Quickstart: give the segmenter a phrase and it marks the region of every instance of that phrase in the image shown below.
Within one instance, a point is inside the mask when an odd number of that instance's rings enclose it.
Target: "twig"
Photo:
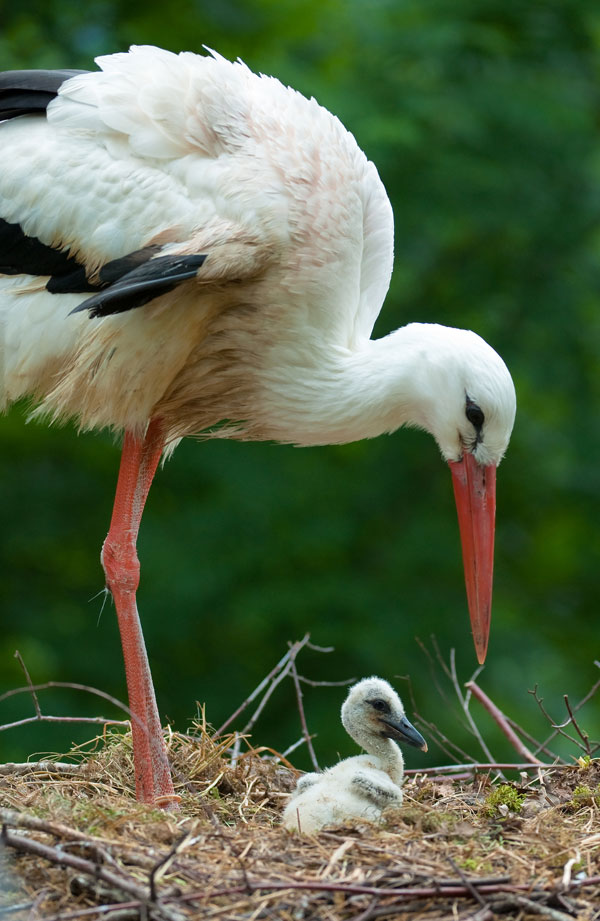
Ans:
[[[423,642],[417,636],[416,641],[429,662],[429,669],[431,678],[442,700],[450,707],[450,703],[446,694],[443,688],[438,681],[438,671],[436,668],[431,654]],[[447,667],[443,659],[438,655],[443,670],[447,673]],[[431,638],[432,643],[437,652],[437,641],[433,635]]]
[[[0,916],[5,915],[12,913],[29,910],[35,905],[33,901],[28,902],[10,906],[0,907]]]
[[[505,716],[501,711],[475,682],[471,681],[464,685],[471,690],[473,694],[490,714],[506,737],[511,743],[515,749],[523,758],[531,763],[541,765],[542,763],[521,741],[508,723]]]
[[[304,736],[302,736],[286,749],[281,755],[274,758],[274,762],[279,762],[284,759],[294,751],[298,749],[301,745],[305,744],[306,740]]]
[[[486,902],[473,884],[468,879],[452,858],[447,854],[447,859],[452,868],[459,877],[461,881],[475,900],[483,907],[488,907]]]
[[[309,638],[308,632],[302,640],[293,645],[254,690],[239,706],[234,712],[219,728],[215,733],[215,737],[221,735],[224,731],[262,691],[275,676],[283,669],[293,653],[294,646],[298,646],[298,651],[303,646],[308,644]]]
[[[312,743],[312,738],[308,730],[302,700],[303,696],[298,674],[294,659],[290,659],[290,670],[296,691],[296,695],[302,731],[302,733],[305,739],[312,764],[316,771],[319,771],[320,769]]]
[[[4,731],[32,723],[37,723],[42,722],[51,723],[55,722],[62,723],[76,723],[91,724],[114,725],[124,727],[129,727],[131,722],[97,717],[75,717],[48,715],[36,716],[38,715],[8,723],[0,726],[0,731]]]
[[[506,719],[509,724],[517,734],[524,737],[534,748],[533,752],[536,756],[539,752],[542,752],[550,758],[555,759],[557,763],[565,763],[561,756],[546,747],[545,743],[540,743],[536,738],[513,719],[507,716]]]
[[[576,712],[583,706],[593,697],[600,686],[600,678],[592,687],[588,693],[584,696],[574,708],[574,712]],[[596,660],[595,659],[594,664],[596,667],[600,668],[600,661]]]
[[[76,918],[85,917],[91,915],[106,915],[110,913],[110,921],[125,921],[125,919],[140,919],[140,908],[144,908],[144,904],[139,900],[132,900],[132,901],[81,908],[70,912],[61,912],[57,914],[49,916],[45,916],[44,921],[69,921]]]
[[[335,651],[335,647],[331,646],[325,647],[314,644],[309,641],[307,644],[307,648],[317,652],[326,654],[331,653]]]
[[[570,721],[573,727],[581,739],[585,748],[587,754],[591,757],[591,750],[589,742],[589,735],[583,732],[579,726],[575,717],[573,709],[571,708],[567,693],[564,696],[565,705],[570,717]]]
[[[450,652],[450,677],[457,696],[471,732],[475,737],[488,760],[492,762],[495,760],[488,748],[470,712],[469,705],[471,690],[471,685],[474,685],[475,679],[481,671],[482,665],[478,668],[466,686],[468,688],[467,695],[463,696],[458,679],[456,669],[455,654],[455,650],[453,647]]]
[[[32,838],[10,832],[5,822],[2,826],[1,840],[4,844],[17,850],[32,854],[55,864],[69,867],[96,880],[100,879],[116,889],[133,897],[141,902],[147,911],[151,908],[154,917],[163,917],[168,921],[183,921],[183,917],[180,912],[152,902],[146,889],[131,878],[124,876],[106,868],[100,864],[72,854],[61,847],[55,847],[44,844]]]
[[[18,649],[15,651],[14,656],[18,661],[25,675],[27,683],[31,691],[35,712],[38,717],[42,716],[38,698],[28,670]]]
[[[331,881],[248,879],[245,884],[224,888],[187,893],[178,897],[179,902],[212,899],[235,894],[262,890],[269,891],[286,890],[339,892],[351,895],[368,895],[384,897],[392,897],[400,901],[405,901],[442,896],[462,896],[471,894],[466,885],[457,882],[447,885],[388,887],[380,887]],[[554,894],[554,888],[542,889],[531,892],[531,886],[526,884],[493,884],[477,885],[477,891],[482,894],[505,893],[512,895],[527,892],[528,896]],[[469,880],[471,885],[476,885],[476,880]],[[163,901],[170,901],[171,897],[167,895]]]
[[[37,762],[11,763],[0,764],[0,775],[22,775],[35,772],[40,773],[71,774],[75,774],[85,769],[85,763],[78,763],[56,762],[47,760]]]
[[[278,675],[274,676],[261,701],[249,720],[245,725],[241,731],[242,735],[250,733],[267,703],[278,685],[289,675],[292,661],[295,656],[290,655],[290,658],[283,669],[279,673]],[[290,654],[294,651],[291,649]]]
[[[554,730],[551,734],[542,744],[545,746],[558,734],[559,734],[566,738],[580,749],[585,751],[582,745],[575,738],[564,731],[561,726],[557,725],[556,723],[548,713],[543,705],[543,699],[537,695],[538,685],[536,684],[533,690],[527,692],[533,696],[541,712],[548,721]]]
[[[557,766],[554,764],[546,764],[539,762],[534,763],[528,762],[524,763],[478,762],[468,762],[470,763],[427,767],[418,769],[405,769],[405,775],[421,775],[452,774],[462,772],[487,771],[491,770],[500,771],[511,770],[520,771],[524,770],[551,769]]]
[[[422,728],[424,728],[429,735],[448,757],[458,760],[457,755],[450,749],[454,749],[462,759],[468,759],[469,755],[463,750],[448,739],[435,724],[426,720],[419,712],[414,693],[410,676],[404,676],[398,675],[395,677],[407,683],[408,689],[414,721]]]
[[[195,836],[189,832],[185,832],[168,851],[167,854],[156,862],[151,871],[149,877],[150,897],[152,901],[156,902],[158,898],[156,887],[157,883],[166,872],[176,857],[180,854],[195,840]]]
[[[545,904],[541,904],[518,894],[513,894],[508,899],[496,900],[492,902],[495,912],[517,907],[524,908],[531,912],[541,915],[553,921],[573,921],[573,916],[552,908]]]
[[[10,697],[18,694],[27,692],[32,693],[36,691],[53,688],[70,689],[77,690],[99,696],[130,715],[130,710],[128,706],[121,701],[109,694],[98,689],[82,684],[70,682],[49,681],[42,684],[33,685],[14,689],[4,692],[0,697],[0,703]]]
[[[3,823],[1,841],[7,846],[13,847],[17,850],[33,854],[57,865],[68,866],[86,875],[101,879],[120,891],[128,893],[147,904],[149,900],[147,892],[136,883],[84,858],[71,854],[63,849],[45,844],[31,838],[8,831],[7,823]]]

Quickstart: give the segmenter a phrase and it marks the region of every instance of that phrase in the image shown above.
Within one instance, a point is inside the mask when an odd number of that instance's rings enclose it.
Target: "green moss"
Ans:
[[[567,807],[572,811],[576,811],[585,806],[589,806],[593,805],[600,806],[600,784],[594,790],[587,785],[581,784],[576,787],[573,792],[572,799],[567,803]]]
[[[488,861],[482,861],[473,857],[467,857],[457,861],[456,862],[458,866],[469,873],[486,874],[493,872],[493,865]]]
[[[507,784],[502,784],[493,790],[488,796],[486,800],[486,813],[491,817],[495,817],[503,814],[503,810],[499,807],[505,806],[509,812],[516,813],[520,813],[526,795],[518,793],[516,789],[511,785]]]

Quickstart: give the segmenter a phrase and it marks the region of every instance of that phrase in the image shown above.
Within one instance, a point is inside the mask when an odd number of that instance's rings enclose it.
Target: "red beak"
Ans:
[[[496,469],[494,465],[480,466],[471,453],[466,452],[459,462],[449,461],[452,476],[460,530],[468,604],[474,642],[479,663],[483,665],[486,655],[489,635],[491,612],[496,494]]]

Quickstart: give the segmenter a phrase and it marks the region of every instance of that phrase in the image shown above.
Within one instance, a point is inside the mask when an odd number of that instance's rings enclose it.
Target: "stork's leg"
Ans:
[[[136,604],[136,591],[139,581],[140,566],[136,551],[136,542],[144,506],[164,445],[160,420],[152,420],[144,438],[139,438],[128,432],[125,433],[119,474],[110,528],[102,550],[102,561],[106,577],[106,584],[114,599],[122,644],[131,714],[136,792],[138,800],[167,806],[176,801],[144,640]]]

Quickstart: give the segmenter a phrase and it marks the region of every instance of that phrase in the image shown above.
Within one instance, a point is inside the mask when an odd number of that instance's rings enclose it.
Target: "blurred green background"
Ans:
[[[599,143],[600,7],[592,0],[172,0],[167,6],[154,0],[0,1],[0,68],[91,67],[93,57],[145,42],[200,53],[204,44],[312,95],[341,118],[379,169],[396,213],[396,261],[392,287],[376,329],[377,336],[414,319],[473,328],[499,351],[514,374],[519,412],[509,452],[499,471],[495,598],[490,651],[480,682],[496,703],[540,738],[548,728],[527,691],[537,683],[554,718],[565,719],[563,693],[576,703],[597,679],[600,540],[600,372],[600,147]],[[183,730],[201,701],[212,724],[220,725],[285,652],[287,642],[310,632],[315,643],[336,647],[328,657],[304,652],[299,669],[314,679],[333,680],[375,673],[390,679],[410,673],[420,712],[476,757],[481,755],[453,711],[452,692],[443,700],[417,640],[434,634],[445,657],[455,646],[461,681],[469,677],[476,664],[469,628],[451,481],[431,437],[411,430],[370,442],[314,449],[222,442],[182,444],[155,480],[141,530],[142,583],[138,597],[162,715]],[[1,583],[0,691],[25,683],[12,653],[19,648],[35,681],[79,681],[125,697],[118,632],[111,603],[102,606],[99,548],[107,528],[118,465],[118,447],[107,433],[88,434],[25,423],[27,406],[19,406],[0,421]],[[317,752],[324,764],[354,748],[339,726],[340,688],[306,688],[305,705]],[[89,727],[37,725],[0,733],[0,760],[20,759],[41,750],[60,751],[92,734]],[[275,693],[255,731],[254,742],[283,749],[301,734],[290,682]],[[119,715],[96,699],[66,691],[42,694],[42,708],[51,713]],[[514,760],[515,754],[475,703],[473,713],[497,758]],[[32,714],[31,700],[24,696],[0,702],[0,724]],[[593,699],[583,712],[583,726],[600,737],[598,703]],[[429,763],[444,763],[448,757],[432,746]],[[421,753],[408,752],[411,767],[427,763]],[[301,748],[292,756],[299,767],[309,766]]]

